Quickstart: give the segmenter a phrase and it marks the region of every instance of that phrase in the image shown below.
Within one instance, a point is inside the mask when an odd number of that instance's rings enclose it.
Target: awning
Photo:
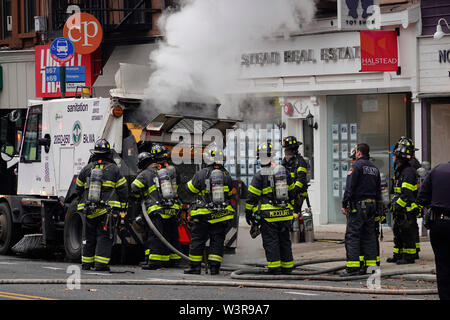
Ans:
[[[450,97],[450,92],[439,92],[437,93],[421,93],[417,94],[417,98],[421,99],[428,98],[443,98]]]
[[[127,87],[133,87],[136,91],[141,89],[134,84],[140,85],[141,87],[147,83],[151,71],[150,68],[150,53],[154,50],[158,48],[158,44],[154,43],[149,44],[127,45],[116,47],[105,65],[103,69],[103,75],[99,76],[94,85],[95,92],[96,96],[109,97],[111,89],[120,88],[120,85],[127,85]],[[116,80],[120,80],[120,75],[117,74],[121,68],[126,71],[127,75],[132,74],[135,76],[130,79],[134,79],[133,83],[126,83],[118,84]]]

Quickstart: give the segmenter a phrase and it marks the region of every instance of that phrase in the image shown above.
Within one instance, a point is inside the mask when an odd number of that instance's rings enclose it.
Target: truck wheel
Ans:
[[[77,206],[76,202],[72,202],[70,206],[66,213],[65,217],[64,230],[64,244],[66,256],[69,260],[79,262],[81,258],[82,238],[82,234],[83,224],[81,216],[79,212],[77,212],[76,207]]]
[[[17,241],[18,236],[17,227],[15,227],[12,220],[11,211],[7,203],[0,203],[0,254],[4,255],[9,253],[11,248]]]

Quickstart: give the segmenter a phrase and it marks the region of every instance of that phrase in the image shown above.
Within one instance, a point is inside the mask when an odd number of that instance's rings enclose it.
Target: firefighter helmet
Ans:
[[[272,147],[271,143],[261,143],[257,148],[257,159],[260,160],[261,165],[266,165],[271,162],[272,152]]]
[[[204,153],[204,159],[207,164],[217,163],[218,164],[222,164],[224,156],[223,149],[218,146],[214,143],[211,144],[205,148]]]
[[[151,149],[150,153],[153,158],[154,159],[158,161],[162,160],[166,160],[169,158],[170,152],[166,147],[160,144],[156,143],[157,144],[153,144]]]
[[[103,154],[110,153],[111,151],[109,142],[105,139],[101,138],[103,139],[98,139],[95,144],[94,149],[90,149],[91,153],[98,154]]]
[[[414,142],[410,139],[403,136],[399,139],[399,140],[395,146],[393,151],[394,155],[400,158],[402,158],[411,159],[414,155],[415,151],[417,150],[414,146]]]
[[[299,141],[298,140],[296,137],[292,136],[288,136],[282,140],[282,147],[288,149],[298,150],[299,146],[303,143]]]
[[[155,160],[153,159],[152,155],[148,152],[141,152],[138,156],[138,162],[137,164],[138,168],[143,170],[144,169]]]

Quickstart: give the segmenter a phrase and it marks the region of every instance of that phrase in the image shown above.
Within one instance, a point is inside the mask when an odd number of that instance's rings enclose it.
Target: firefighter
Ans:
[[[117,212],[124,212],[128,205],[127,201],[128,193],[127,181],[121,173],[119,168],[113,160],[109,142],[105,139],[100,139],[96,141],[89,163],[81,170],[76,182],[76,192],[80,200],[76,209],[86,215],[84,227],[85,238],[82,247],[82,270],[90,270],[93,266],[96,271],[110,271],[109,265],[113,241],[113,216],[117,216]]]
[[[248,190],[248,199],[245,206],[246,220],[249,225],[255,224],[259,224],[268,267],[267,273],[276,275],[281,274],[288,274],[292,272],[294,264],[291,245],[290,232],[290,228],[293,217],[293,208],[290,202],[293,200],[292,189],[293,181],[283,165],[272,166],[272,145],[269,143],[263,143],[257,147],[257,159],[260,163],[261,169],[254,176]]]
[[[376,266],[377,246],[375,219],[380,209],[381,201],[380,173],[377,167],[373,165],[369,158],[369,154],[370,148],[366,143],[357,144],[355,160],[347,174],[347,181],[343,199],[341,212],[347,216],[347,224],[345,237],[346,257],[347,262],[345,271],[341,276],[353,276],[365,272],[365,268],[372,266]]]
[[[192,223],[191,236],[189,251],[190,267],[183,272],[186,274],[201,274],[201,264],[206,243],[209,238],[209,252],[207,258],[207,264],[211,275],[218,275],[223,258],[224,244],[226,233],[234,216],[234,210],[230,203],[232,195],[232,179],[229,173],[223,166],[223,150],[215,144],[212,144],[204,150],[204,159],[206,166],[196,173],[193,177],[187,184],[187,189],[198,196],[195,204],[190,210],[190,218]]]
[[[450,300],[450,198],[448,192],[450,188],[450,162],[448,163],[442,163],[433,168],[424,181],[420,189],[417,200],[419,204],[427,207],[430,211],[424,216],[426,226],[430,231],[430,241],[435,257],[437,285],[440,300]]]
[[[165,239],[174,247],[179,250],[180,246],[178,239],[178,223],[177,216],[181,209],[176,192],[177,192],[177,180],[179,180],[175,170],[172,176],[168,163],[170,152],[162,145],[158,144],[153,144],[150,153],[144,152],[139,155],[140,161],[137,166],[144,169],[132,183],[131,190],[134,196],[145,201],[146,210],[152,222]],[[168,247],[164,244],[152,230],[148,230],[147,233],[145,246],[146,252],[145,252],[147,264],[141,264],[143,270],[154,270],[163,267],[174,267],[178,266],[181,258],[178,254],[172,253]]]
[[[419,228],[418,223],[416,218],[416,222],[414,226],[413,226],[415,230],[415,240],[416,250],[415,259],[419,259],[420,245],[420,241]],[[422,167],[421,166],[420,162],[415,158],[415,155],[413,155],[410,160],[410,164],[416,171],[418,182],[418,191],[420,187],[420,185],[419,181],[420,181],[418,172],[417,170]],[[418,212],[417,218],[421,218],[422,216],[422,210]],[[410,144],[411,142],[414,147],[414,142],[410,139],[409,138]],[[415,152],[419,149],[415,148],[414,150]]]
[[[415,148],[410,139],[401,136],[394,149],[393,156],[395,171],[393,179],[393,195],[390,206],[390,210],[393,214],[394,222],[393,230],[394,236],[394,240],[393,257],[386,260],[390,263],[405,264],[414,263],[416,254],[416,218],[421,212],[420,207],[416,204],[417,190],[417,175],[416,170],[410,165],[410,160],[414,153]]]
[[[282,146],[285,151],[285,156],[281,164],[287,169],[288,173],[295,184],[294,183],[293,189],[294,201],[293,206],[295,214],[301,214],[302,205],[305,199],[308,195],[307,190],[308,186],[307,177],[307,170],[308,166],[306,161],[298,151],[299,147],[302,143],[293,136],[289,136],[284,138],[282,142]]]

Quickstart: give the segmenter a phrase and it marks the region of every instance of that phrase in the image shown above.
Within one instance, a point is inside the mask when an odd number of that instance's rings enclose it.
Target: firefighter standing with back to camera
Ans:
[[[207,147],[204,153],[204,159],[206,166],[195,174],[191,180],[187,182],[187,189],[191,192],[198,195],[197,201],[190,211],[191,220],[193,223],[189,251],[190,267],[183,272],[186,274],[201,274],[201,264],[206,243],[208,239],[210,240],[209,249],[207,260],[211,275],[218,275],[223,257],[225,236],[230,224],[230,220],[234,219],[234,210],[231,205],[230,201],[232,194],[232,179],[229,173],[223,166],[223,149],[214,144]]]
[[[430,230],[430,241],[435,257],[437,285],[440,300],[450,300],[450,199],[449,195],[450,185],[450,162],[439,164],[431,170],[425,179],[420,189],[417,200],[419,204],[429,208],[429,212],[424,216],[425,227]]]
[[[114,240],[112,236],[113,232],[112,214],[109,210],[110,207],[114,214],[125,211],[127,207],[128,189],[125,177],[120,173],[120,169],[113,160],[109,142],[104,139],[99,139],[95,144],[89,163],[81,170],[76,182],[76,191],[80,200],[76,209],[86,215],[84,227],[85,229],[85,238],[82,245],[82,270],[90,270],[93,266],[96,271],[109,271],[109,265],[112,247]]]
[[[272,145],[269,143],[263,143],[257,147],[257,158],[260,162],[261,168],[254,176],[248,190],[248,199],[245,206],[246,220],[249,225],[255,224],[260,224],[261,235],[268,265],[268,274],[289,274],[293,270],[294,264],[291,245],[290,234],[291,221],[293,218],[293,208],[290,202],[294,198],[289,196],[289,192],[293,187],[293,183],[285,167],[281,165],[272,166]]]
[[[302,143],[293,136],[289,136],[284,138],[282,142],[282,146],[285,150],[285,156],[281,164],[287,169],[287,171],[294,183],[293,190],[293,194],[294,198],[293,203],[294,213],[300,215],[301,215],[301,211],[304,200],[308,195],[307,190],[308,186],[307,177],[307,163],[298,151],[299,147]]]
[[[150,153],[146,152],[140,153],[138,157],[138,168],[144,169],[131,184],[131,190],[134,196],[145,201],[146,212],[155,226],[167,241],[178,250],[180,249],[178,237],[178,223],[177,216],[180,211],[181,207],[177,194],[179,181],[179,177],[174,166],[168,164],[169,156],[169,151],[162,145],[158,144],[154,144],[151,149]],[[154,270],[163,267],[174,267],[178,266],[181,258],[178,254],[171,252],[152,230],[147,230],[145,245],[146,253],[145,251],[146,260],[142,267],[145,270]]]
[[[393,227],[394,239],[393,257],[387,259],[387,262],[399,264],[410,264],[415,262],[416,252],[417,216],[420,216],[421,211],[421,207],[416,204],[417,190],[417,175],[416,170],[410,165],[410,160],[413,155],[415,150],[414,145],[409,138],[401,137],[394,149],[393,156],[395,171],[393,179],[393,195],[390,206],[390,210],[393,214],[394,223]]]
[[[366,272],[366,267],[376,266],[378,252],[375,225],[375,217],[381,213],[382,208],[380,171],[369,159],[369,154],[370,148],[366,143],[360,143],[356,149],[356,159],[348,172],[346,187],[342,203],[342,213],[347,216],[347,224],[345,237],[346,257],[347,262],[345,271],[341,276],[352,276],[361,274]],[[361,265],[361,257],[364,257],[363,265]]]

